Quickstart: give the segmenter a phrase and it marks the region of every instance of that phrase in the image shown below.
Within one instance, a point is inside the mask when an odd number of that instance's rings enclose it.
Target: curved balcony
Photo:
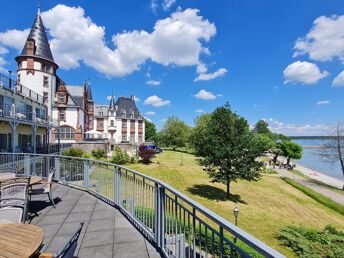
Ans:
[[[46,176],[51,168],[55,168],[56,172],[54,176],[55,180],[65,185],[64,187],[59,185],[56,189],[62,200],[56,206],[63,210],[63,214],[58,215],[61,211],[50,208],[47,213],[33,222],[54,231],[54,239],[68,229],[68,223],[72,223],[76,220],[85,219],[89,223],[81,244],[79,255],[85,254],[89,255],[93,252],[108,252],[114,256],[128,256],[137,257],[156,256],[160,254],[165,257],[249,257],[258,253],[266,257],[285,257],[278,252],[170,186],[158,180],[140,173],[115,164],[80,158],[49,155],[0,153],[0,169],[7,168],[15,168],[18,174]],[[88,234],[92,229],[101,233]],[[58,231],[49,225],[56,223]],[[138,231],[128,225],[128,220]],[[84,218],[89,212],[91,217]],[[95,200],[91,195],[98,197]],[[49,243],[47,248],[52,248]]]

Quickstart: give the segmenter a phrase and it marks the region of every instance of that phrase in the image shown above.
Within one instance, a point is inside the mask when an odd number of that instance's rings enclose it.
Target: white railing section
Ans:
[[[56,169],[54,179],[66,184],[81,188],[97,196],[103,200],[116,207],[148,238],[157,246],[166,257],[284,257],[283,255],[193,200],[175,189],[158,180],[127,168],[115,164],[88,159],[51,155],[0,153],[0,172],[11,170],[20,175],[37,175],[46,177],[52,167]]]

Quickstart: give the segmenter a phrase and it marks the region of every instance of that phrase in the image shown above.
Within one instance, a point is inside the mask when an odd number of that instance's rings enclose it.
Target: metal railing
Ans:
[[[56,168],[54,178],[65,183],[88,191],[105,201],[115,206],[148,238],[156,244],[165,257],[284,257],[283,255],[252,236],[165,183],[143,174],[115,164],[80,158],[51,155],[0,153],[0,170],[12,170],[21,175],[36,175],[46,177],[51,168]]]

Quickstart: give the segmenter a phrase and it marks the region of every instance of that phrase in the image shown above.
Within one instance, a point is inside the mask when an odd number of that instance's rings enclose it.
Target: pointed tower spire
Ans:
[[[39,0],[38,9],[37,15],[40,16],[40,2]]]
[[[88,80],[87,96],[87,98],[88,101],[93,101],[92,95],[91,88],[90,80]]]
[[[49,61],[55,64],[48,39],[46,33],[40,14],[40,6],[39,4],[37,15],[31,29],[25,45],[22,51],[20,56],[29,56],[38,57]]]
[[[135,98],[133,94],[132,92],[131,94],[131,98],[134,102]]]
[[[115,105],[113,91],[112,89],[112,94],[110,102],[109,109],[110,110],[114,111],[115,109]]]

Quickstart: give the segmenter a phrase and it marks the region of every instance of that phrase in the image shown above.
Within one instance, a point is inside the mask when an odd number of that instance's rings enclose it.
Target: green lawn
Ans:
[[[225,200],[225,185],[216,183],[212,183],[207,174],[201,167],[196,164],[194,155],[179,152],[165,151],[161,154],[157,155],[152,164],[146,165],[140,164],[126,165],[127,167],[158,179],[170,185],[208,208],[234,224],[233,209],[237,204],[240,210],[238,222],[239,227],[276,249],[287,256],[295,256],[291,250],[284,246],[280,245],[279,241],[274,237],[277,230],[290,225],[300,225],[305,227],[322,229],[325,225],[330,224],[334,225],[338,230],[344,230],[344,216],[317,202],[302,192],[296,189],[279,178],[274,177],[264,176],[257,182],[251,182],[241,181],[231,184],[232,200]]]

